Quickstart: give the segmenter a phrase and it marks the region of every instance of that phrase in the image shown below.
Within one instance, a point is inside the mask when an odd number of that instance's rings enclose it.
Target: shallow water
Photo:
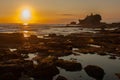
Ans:
[[[83,68],[88,65],[96,65],[102,68],[103,70],[104,68],[105,73],[106,73],[103,79],[104,80],[119,80],[115,74],[116,73],[120,73],[120,60],[118,59],[114,60],[107,58],[110,56],[106,55],[108,56],[102,56],[95,54],[84,54],[78,53],[80,54],[79,56],[77,55],[78,56],[72,55],[67,56],[63,57],[60,57],[60,59],[69,60],[74,59],[72,58],[76,59],[76,61],[82,64]],[[66,77],[70,80],[93,80],[93,78],[89,77],[84,70],[84,68],[82,71],[74,72],[65,71],[64,69],[59,68],[60,70],[60,75],[62,75]]]
[[[17,27],[10,25],[6,27],[4,27],[0,26],[0,33],[7,33],[20,32],[26,34],[24,35],[28,34],[28,36],[32,34],[39,35],[37,36],[42,35],[44,35],[54,33],[58,35],[65,35],[73,33],[88,32],[94,32],[92,33],[96,32],[91,28],[92,29],[88,28],[90,29],[86,28],[74,27],[64,27],[56,26],[58,27],[52,26],[45,26],[47,25],[39,26],[17,26],[19,25],[15,26]]]
[[[69,80],[94,80],[93,78],[88,76],[84,70],[84,66],[85,67],[88,65],[95,65],[100,67],[104,70],[105,74],[104,78],[102,79],[105,80],[119,80],[117,76],[116,77],[115,73],[120,73],[120,59],[118,56],[117,59],[113,60],[115,59],[109,59],[109,55],[103,56],[102,56],[95,54],[84,54],[77,52],[74,53],[78,54],[80,55],[75,55],[73,54],[68,56],[60,57],[59,58],[59,59],[70,60],[70,61],[74,60],[82,64],[83,69],[80,71],[74,71],[76,72],[72,71],[74,72],[66,71],[66,70],[59,67],[57,68],[60,70],[60,74],[59,74],[56,76],[55,76],[53,80],[55,80],[58,75],[64,76],[65,77]],[[29,58],[30,60],[37,55],[32,54],[29,54]]]

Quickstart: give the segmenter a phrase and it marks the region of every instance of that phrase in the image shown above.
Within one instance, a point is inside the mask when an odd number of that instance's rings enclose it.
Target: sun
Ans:
[[[30,9],[23,9],[21,13],[21,18],[23,22],[24,25],[25,23],[25,25],[29,23],[32,17],[32,13]]]
[[[25,20],[30,20],[31,16],[31,11],[28,9],[26,9],[22,11],[22,18]]]
[[[18,22],[19,20],[19,24],[20,23],[24,25],[27,25],[36,23],[40,20],[38,19],[42,19],[40,14],[39,16],[38,14],[34,8],[30,6],[23,6],[19,8],[17,13],[19,18]]]

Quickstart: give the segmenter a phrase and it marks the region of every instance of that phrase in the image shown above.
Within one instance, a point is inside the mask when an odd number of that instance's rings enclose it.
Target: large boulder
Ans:
[[[6,49],[0,49],[0,61],[6,61],[12,59],[21,59],[22,58],[21,54],[14,52],[10,52],[10,50]]]
[[[81,64],[74,61],[69,61],[61,59],[60,59],[56,61],[56,65],[59,67],[66,69],[68,71],[80,71],[82,69],[82,65]]]
[[[50,56],[42,59],[40,57],[40,60],[37,60],[38,64],[38,66],[37,64],[34,68],[32,77],[39,79],[48,80],[52,80],[53,76],[57,75],[58,73],[59,75],[59,71],[56,66],[54,62],[57,58]]]
[[[97,66],[93,65],[89,65],[84,68],[84,69],[89,76],[95,78],[97,80],[102,80],[105,74],[104,70],[101,68]]]

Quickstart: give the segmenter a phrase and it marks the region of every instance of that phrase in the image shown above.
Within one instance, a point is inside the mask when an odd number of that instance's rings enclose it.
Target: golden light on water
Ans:
[[[30,23],[23,23],[24,26],[26,26]]]
[[[32,35],[36,35],[36,32],[32,31],[31,31],[23,30],[25,31],[20,31],[24,34],[24,38],[25,36],[26,38],[31,36]]]
[[[23,31],[24,37],[29,37],[30,36],[30,32],[28,31]]]

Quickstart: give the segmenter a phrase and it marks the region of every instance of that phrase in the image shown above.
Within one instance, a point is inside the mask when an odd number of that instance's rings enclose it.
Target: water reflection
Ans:
[[[104,80],[119,80],[115,74],[115,73],[119,73],[120,71],[120,60],[116,59],[117,60],[112,60],[108,58],[109,56],[110,55],[102,56],[95,54],[85,54],[77,53],[81,55],[77,56],[73,55],[73,54],[68,56],[62,57],[60,57],[60,59],[69,60],[71,60],[71,58],[74,58],[78,60],[76,61],[81,63],[83,67],[86,67],[88,65],[96,65],[100,67],[105,70],[105,74],[106,73],[103,79]],[[61,70],[60,74],[65,76],[66,77],[70,80],[75,80],[73,79],[77,80],[81,80],[79,79],[84,80],[93,80],[92,78],[88,77],[88,76],[85,72],[84,70],[76,72],[72,72],[64,71],[64,70],[59,68],[60,72]],[[68,76],[71,75],[73,76]],[[81,75],[82,77],[79,76]]]
[[[17,49],[12,48],[8,49],[12,52],[16,51]]]
[[[32,31],[30,31],[24,30],[26,31],[22,31],[22,32],[25,38],[26,37],[30,37],[32,35],[36,35],[36,32]]]

